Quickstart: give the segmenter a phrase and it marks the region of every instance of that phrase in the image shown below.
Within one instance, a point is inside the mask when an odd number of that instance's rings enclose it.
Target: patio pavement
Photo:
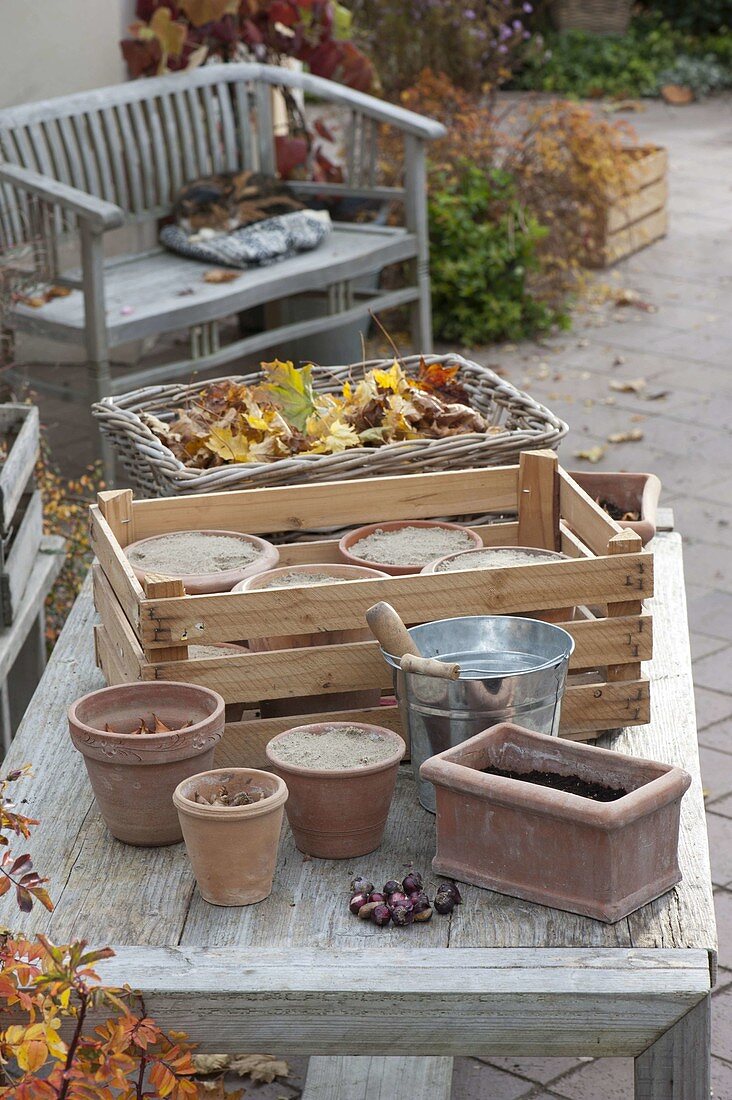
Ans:
[[[607,303],[577,315],[572,332],[537,344],[495,347],[472,354],[539,398],[570,423],[571,430],[559,451],[565,468],[653,471],[663,480],[662,504],[673,506],[676,527],[683,535],[703,780],[707,791],[708,824],[720,944],[720,973],[714,996],[713,1087],[714,1100],[732,1100],[732,114],[729,99],[718,99],[681,109],[654,103],[632,120],[641,138],[667,146],[670,157],[669,237],[600,276],[612,289],[633,290],[656,311]],[[631,1060],[504,1059],[457,1061],[452,1100],[619,1100],[632,1095],[633,1068]],[[619,445],[607,444],[609,433],[641,429],[643,440]],[[598,444],[607,451],[596,466],[574,456]],[[640,393],[616,391],[610,384],[641,379],[646,383]]]
[[[732,373],[729,366],[732,329],[732,118],[729,100],[718,99],[680,109],[653,104],[632,120],[642,137],[667,146],[670,153],[670,236],[601,277],[612,287],[635,290],[655,311],[607,304],[580,314],[571,333],[536,344],[496,347],[472,353],[545,401],[572,425],[560,455],[568,468],[653,470],[664,482],[663,503],[673,505],[677,527],[684,535],[690,622],[692,630],[702,767],[708,794],[708,821],[720,935],[720,978],[714,997],[715,1028],[713,1085],[716,1100],[732,1100],[732,676]],[[613,1100],[632,1095],[632,1063],[625,1060],[549,1059],[458,1059],[455,1071],[454,1100]],[[54,454],[67,460],[72,474],[87,460],[88,437],[79,432],[74,405],[41,398],[41,412],[50,427]],[[246,1094],[262,1098],[299,1095],[300,1076],[289,1086],[254,1087]],[[607,434],[634,428],[644,432],[640,442],[607,445]],[[590,467],[574,455],[597,444],[608,449],[599,465]],[[641,393],[618,393],[610,383],[644,378],[647,384]]]

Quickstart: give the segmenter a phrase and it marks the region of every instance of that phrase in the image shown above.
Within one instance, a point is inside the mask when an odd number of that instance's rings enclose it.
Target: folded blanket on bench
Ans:
[[[271,264],[301,252],[317,248],[328,237],[332,227],[329,214],[325,211],[302,210],[270,218],[231,232],[205,237],[205,230],[192,237],[178,225],[167,225],[161,230],[160,241],[166,248],[189,258],[205,262],[241,268]]]

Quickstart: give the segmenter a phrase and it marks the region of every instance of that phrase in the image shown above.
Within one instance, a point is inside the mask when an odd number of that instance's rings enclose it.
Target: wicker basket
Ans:
[[[152,497],[330,481],[510,464],[517,462],[521,450],[557,447],[569,426],[534,399],[520,391],[486,367],[454,355],[425,357],[426,361],[460,365],[460,380],[470,396],[470,402],[498,432],[462,434],[442,439],[421,439],[391,443],[378,448],[353,448],[335,455],[299,455],[270,463],[225,465],[203,470],[187,468],[142,421],[140,413],[150,413],[165,421],[214,380],[202,381],[192,385],[170,385],[144,388],[116,397],[107,397],[92,409],[135,488]],[[314,387],[321,392],[338,392],[343,381],[360,377],[367,369],[390,367],[392,360],[373,360],[359,365],[313,369]],[[418,369],[419,355],[402,360],[407,369]],[[262,373],[233,379],[250,383],[263,381]]]
[[[624,34],[628,30],[632,8],[632,0],[551,0],[551,19],[559,33],[576,30],[602,35],[613,34]]]

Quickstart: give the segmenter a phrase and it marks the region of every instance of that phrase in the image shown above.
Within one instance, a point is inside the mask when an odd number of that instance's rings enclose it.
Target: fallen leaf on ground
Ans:
[[[198,1097],[207,1100],[244,1100],[245,1092],[243,1088],[232,1090],[226,1090],[224,1079],[220,1079],[209,1081],[200,1081],[196,1082],[198,1090]]]
[[[634,442],[642,440],[645,437],[643,431],[639,429],[630,429],[630,430],[613,433],[607,437],[607,442],[614,444],[618,444],[628,442]]]
[[[623,99],[621,100],[608,102],[603,105],[603,111],[606,113],[633,112],[639,113],[646,110],[646,106],[642,101],[634,99]]]
[[[616,307],[633,307],[646,312],[657,312],[657,307],[653,304],[641,298],[637,292],[629,288],[625,288],[617,291],[615,295],[615,303]]]
[[[648,401],[652,401],[659,400],[665,398],[669,396],[671,391],[667,390],[660,390],[655,392],[645,393],[643,398]]]
[[[623,365],[626,361],[624,356],[617,354],[614,359],[612,365],[615,366]]]
[[[596,445],[588,449],[581,450],[574,452],[573,457],[595,464],[601,460],[605,453],[605,448],[600,445]]]
[[[229,1070],[241,1076],[248,1076],[255,1082],[271,1083],[278,1077],[287,1077],[291,1074],[287,1062],[274,1056],[263,1054],[253,1054],[249,1055],[235,1055],[230,1059]]]
[[[676,84],[668,84],[661,87],[661,95],[665,102],[672,105],[686,105],[694,101],[695,97],[693,90],[688,86]]]
[[[639,394],[646,388],[647,382],[645,378],[639,376],[639,378],[628,380],[614,380],[609,383],[609,388],[615,391],[623,393],[632,393]]]
[[[72,292],[71,288],[57,285],[52,285],[46,293],[47,299],[51,300],[55,298],[61,298],[69,296]]]
[[[205,1074],[220,1073],[228,1067],[230,1060],[230,1056],[226,1054],[200,1054],[193,1056],[194,1067],[197,1074]]]
[[[213,269],[206,272],[203,277],[205,282],[213,284],[221,284],[233,281],[240,277],[241,272],[228,269]]]

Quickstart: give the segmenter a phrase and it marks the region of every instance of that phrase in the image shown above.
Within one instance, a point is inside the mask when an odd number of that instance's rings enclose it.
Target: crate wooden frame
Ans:
[[[17,429],[17,433],[11,443],[6,457],[0,466],[0,534],[4,540],[14,525],[17,509],[33,475],[39,451],[40,439],[39,413],[36,406],[19,403],[2,403],[0,407],[0,435],[5,438],[11,430]]]
[[[576,642],[562,714],[562,735],[588,741],[606,730],[650,721],[650,689],[640,664],[652,656],[652,619],[642,602],[653,594],[653,557],[633,532],[621,529],[560,467],[552,451],[524,452],[515,466],[346,482],[136,501],[131,490],[102,492],[90,512],[92,545],[98,560],[94,568],[94,598],[102,623],[95,628],[97,661],[109,683],[162,679],[203,684],[220,691],[227,703],[243,703],[247,713],[255,712],[260,700],[376,688],[389,695],[392,677],[374,641],[188,660],[188,646],[282,634],[362,627],[366,608],[381,598],[391,601],[409,623],[465,614],[506,613],[579,605],[583,615],[566,625]],[[457,573],[410,576],[293,589],[185,596],[178,580],[148,578],[144,592],[123,553],[123,547],[140,538],[175,530],[217,527],[260,534],[434,516],[515,512],[516,519],[476,527],[487,545],[529,545],[563,550],[573,560]],[[264,745],[273,735],[299,722],[297,716],[265,719],[256,716],[228,723],[219,758],[226,764],[262,765]],[[339,560],[336,540],[318,539],[281,545],[281,564]],[[342,719],[377,722],[403,733],[397,707],[388,705],[336,714]],[[302,720],[329,720],[334,711]]]
[[[653,145],[630,147],[625,154],[631,161],[626,185],[621,193],[609,193],[600,221],[597,246],[584,258],[587,265],[594,268],[605,268],[653,243],[667,234],[668,228],[667,202],[668,196],[667,174],[668,156],[666,148]]]

